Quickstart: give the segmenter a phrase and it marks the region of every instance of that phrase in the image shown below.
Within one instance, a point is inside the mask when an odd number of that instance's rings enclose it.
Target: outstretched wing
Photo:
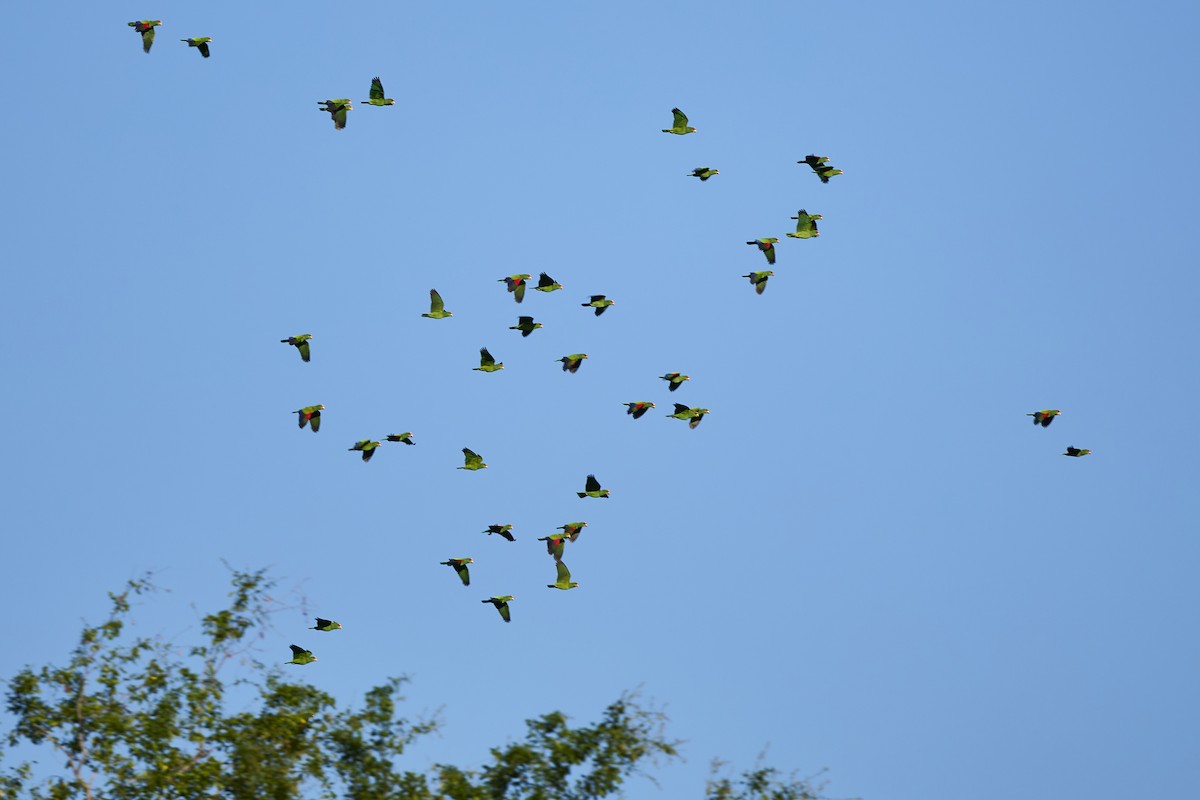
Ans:
[[[293,659],[297,658],[310,652],[301,647],[297,646],[293,644],[290,648],[293,654]]]
[[[520,316],[518,322],[518,327],[522,327],[529,326],[533,324],[533,316]]]
[[[557,582],[565,584],[570,583],[571,578],[571,574],[566,565],[560,560],[556,560],[556,566]]]
[[[345,106],[338,106],[331,114],[337,130],[341,130],[346,127],[347,117],[347,110]]]
[[[381,100],[385,99],[385,95],[380,78],[378,77],[373,77],[370,92],[370,100]]]
[[[145,53],[149,53],[153,44],[155,36],[155,26],[148,26],[142,33],[143,49]]]
[[[538,288],[543,288],[552,286],[555,282],[547,273],[543,272],[539,275]]]
[[[430,289],[431,309],[431,314],[436,314],[444,312],[444,302],[441,296],[435,289]]]
[[[511,618],[510,609],[507,601],[502,601],[495,605],[501,616],[505,622],[511,622]]]
[[[680,414],[688,411],[689,407],[683,404],[675,403],[674,406],[675,410],[674,411],[675,414]]]
[[[673,108],[672,112],[674,116],[673,127],[676,128],[688,128],[688,117],[678,108]]]
[[[495,360],[488,351],[486,347],[480,349],[481,358],[480,360],[481,366],[488,367],[495,365]]]
[[[521,303],[524,298],[526,290],[526,284],[524,278],[512,288],[512,290],[516,302]]]
[[[308,419],[311,429],[314,433],[319,431],[321,422],[321,414],[319,410],[312,412],[310,420]],[[303,428],[303,418],[301,426]]]
[[[594,475],[589,474],[586,479],[585,490],[589,492],[597,491],[601,490],[601,485]]]
[[[297,348],[303,361],[305,362],[309,362],[311,357],[310,347],[308,341],[306,340],[297,344]]]
[[[464,455],[466,465],[481,463],[483,458],[468,448],[463,448],[462,451]]]
[[[451,563],[460,578],[464,586],[469,586],[470,582],[469,570],[467,564],[461,561],[456,561]]]

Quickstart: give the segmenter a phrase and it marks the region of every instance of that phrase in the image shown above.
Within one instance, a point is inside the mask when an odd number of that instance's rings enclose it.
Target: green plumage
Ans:
[[[302,429],[308,424],[314,433],[319,432],[321,421],[321,412],[326,407],[322,404],[305,407],[294,412],[298,414],[298,426]]]
[[[791,217],[797,221],[796,229],[794,233],[787,233],[786,237],[805,239],[820,236],[817,226],[816,220],[820,220],[824,217],[820,214],[812,215],[808,214],[805,209],[799,209],[797,216]]]
[[[309,341],[313,338],[311,334],[299,334],[279,341],[296,347],[303,362],[309,362],[311,357]]]
[[[323,106],[322,110],[330,114],[337,130],[341,130],[346,127],[347,115],[347,111],[354,109],[349,98],[336,99],[319,102],[318,105]]]
[[[540,272],[538,284],[535,289],[542,292],[549,293],[563,288],[563,286],[550,277],[546,272]]]
[[[539,537],[537,541],[546,541],[547,553],[553,557],[556,561],[561,559],[563,555],[566,540],[566,536],[549,536],[545,537]]]
[[[503,369],[504,365],[503,362],[497,363],[485,346],[480,351],[480,366],[472,369],[475,371],[494,372]]]
[[[1081,457],[1092,453],[1091,449],[1084,449],[1076,448],[1072,446],[1068,446],[1062,455],[1074,457]]]
[[[153,44],[155,36],[155,27],[163,24],[161,20],[142,20],[127,23],[128,26],[132,27],[141,35],[143,48],[144,53],[148,54]]]
[[[610,490],[602,489],[601,485],[594,475],[590,474],[586,477],[585,492],[577,492],[578,498],[583,498],[587,497],[609,499]]]
[[[746,242],[747,245],[754,245],[763,253],[769,265],[774,265],[776,261],[776,253],[774,244],[778,242],[778,238],[771,237],[769,238],[761,238]]]
[[[465,465],[455,468],[473,471],[483,469],[488,466],[483,460],[481,456],[467,448],[462,449]]]
[[[578,353],[564,356],[558,360],[562,365],[562,371],[568,371],[573,374],[577,372],[582,363],[582,360],[587,359],[589,355],[582,353]]]
[[[510,326],[510,330],[520,330],[522,337],[528,337],[535,329],[544,327],[541,323],[535,323],[532,316],[520,316],[516,326]]]
[[[583,528],[587,526],[588,522],[572,522],[556,528],[565,532],[563,534],[573,542],[577,541],[581,533]]]
[[[820,179],[822,183],[828,183],[830,178],[836,175],[844,174],[841,169],[836,169],[828,165],[828,157],[824,156],[808,155],[804,160],[796,163],[803,163],[808,165]]]
[[[429,293],[430,295],[430,312],[421,314],[422,317],[437,319],[443,319],[453,316],[453,313],[446,311],[444,301],[436,289],[431,289]]]
[[[293,644],[289,646],[293,655],[292,661],[283,662],[288,664],[305,665],[312,663],[318,660],[310,651]]]
[[[385,98],[385,93],[380,78],[375,76],[372,80],[369,94],[370,99],[362,102],[375,106],[389,106],[395,104],[395,99]]]
[[[386,437],[386,442],[403,443],[407,445],[415,445],[415,443],[412,439],[412,432],[405,432],[401,434],[391,434]]]
[[[212,37],[191,37],[180,41],[186,42],[190,47],[194,47],[198,49],[203,58],[210,58],[210,52],[208,44],[212,41]]]
[[[719,170],[713,169],[709,167],[699,167],[694,168],[690,176],[699,178],[702,182],[706,181],[713,176],[719,174]]]
[[[662,129],[662,132],[680,135],[686,135],[692,133],[697,132],[697,128],[688,126],[688,117],[678,108],[672,108],[673,120],[673,124],[671,128],[667,129]]]
[[[474,563],[472,558],[451,558],[447,561],[438,563],[449,566],[455,570],[464,586],[469,586],[470,582],[470,578],[468,564]]]
[[[1036,412],[1029,413],[1026,415],[1033,417],[1033,424],[1040,425],[1045,428],[1051,424],[1055,416],[1059,415],[1063,412],[1059,410],[1044,409]]]
[[[507,290],[514,295],[514,298],[517,303],[521,303],[524,298],[528,280],[532,277],[530,274],[518,274],[499,279],[497,281],[506,283]]]
[[[605,295],[592,295],[589,302],[580,305],[584,307],[591,307],[595,309],[595,315],[599,316],[610,306],[615,304],[615,301],[607,299]]]
[[[497,610],[505,622],[512,622],[508,603],[516,599],[512,596],[494,596],[481,602],[486,603],[491,603]]]
[[[381,445],[381,441],[373,441],[369,440],[361,440],[355,443],[349,450],[352,451],[361,451],[362,455],[362,462],[369,462],[373,456],[376,449]]]
[[[666,416],[673,418],[690,422],[688,427],[695,429],[706,414],[710,413],[708,409],[696,407],[688,407],[682,404],[674,404],[675,412]]]
[[[513,524],[490,524],[484,532],[490,535],[496,534],[510,542],[514,542],[515,538],[511,531]]]
[[[756,293],[761,295],[765,290],[769,277],[772,277],[776,274],[772,271],[762,271],[760,272],[753,272],[742,277],[748,278],[750,283],[754,286]]]
[[[309,629],[327,632],[343,629],[340,623],[331,620],[320,618],[316,618],[316,625]]]
[[[677,373],[668,373],[663,376],[659,377],[669,382],[669,390],[673,392],[677,390],[681,386],[684,381],[689,381],[691,377]]]
[[[634,419],[638,419],[646,414],[649,409],[655,408],[655,403],[647,401],[638,401],[623,404],[627,406],[627,414],[632,416]]]
[[[571,581],[571,575],[567,567],[560,559],[556,559],[556,583],[546,585],[549,588],[554,588],[562,590],[568,590],[579,586],[578,582]]]

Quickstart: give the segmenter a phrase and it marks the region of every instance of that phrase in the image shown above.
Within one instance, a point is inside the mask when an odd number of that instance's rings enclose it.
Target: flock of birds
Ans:
[[[587,522],[579,521],[559,525],[558,532],[541,538],[555,565],[557,579],[546,587],[567,590],[578,587],[563,559],[566,542],[576,542]],[[534,285],[530,274],[517,274],[499,278],[520,305],[529,287],[548,295],[564,287],[543,271]],[[348,450],[361,453],[362,461],[369,462],[384,442],[415,445],[412,431],[357,441]],[[801,208],[791,219],[796,220],[796,230],[785,235],[791,239],[809,239],[819,236],[817,221],[824,217]],[[354,108],[349,98],[322,100],[320,109],[331,114],[336,130],[345,129],[347,112]],[[809,155],[798,163],[808,165],[823,184],[844,172],[830,165],[826,156]],[[686,422],[694,430],[710,411],[703,407],[674,403],[674,412],[666,416]],[[324,404],[318,404],[296,409],[299,427],[319,432]],[[141,35],[144,51],[149,54],[159,20],[143,20],[127,23]],[[302,333],[279,340],[297,349],[302,362],[310,362],[312,334]],[[430,310],[421,317],[440,320],[452,317],[437,289],[430,289]],[[769,266],[775,265],[777,237],[761,237],[745,242],[762,252]],[[661,132],[682,136],[698,132],[688,124],[688,117],[678,108],[672,108],[673,125]],[[610,490],[604,489],[594,474],[588,474],[579,498],[609,499]],[[470,586],[471,557],[458,557],[440,563],[453,569],[464,586]],[[495,595],[480,602],[493,605],[505,622],[511,622],[510,602],[516,599],[511,595]],[[396,100],[386,97],[379,77],[372,80],[368,104],[377,106],[394,105]],[[456,468],[475,472],[488,467],[480,454],[463,447],[464,464]],[[603,295],[593,295],[580,306],[593,309],[595,316],[599,317],[616,302]],[[485,347],[480,349],[480,365],[472,369],[490,374],[504,368]],[[576,373],[589,356],[585,353],[573,353],[558,359],[564,372]],[[526,338],[544,325],[523,314],[511,328]],[[625,402],[626,413],[636,420],[657,406],[652,401]],[[765,270],[744,274],[759,295],[775,272]],[[293,644],[290,664],[305,665],[317,660],[312,651]],[[1061,410],[1045,409],[1030,413],[1036,426],[1048,427]],[[672,371],[659,377],[667,382],[669,391],[676,392],[691,376]],[[484,532],[515,542],[511,524],[490,524]],[[195,37],[182,40],[208,58],[211,37]],[[697,167],[689,174],[704,183],[721,172],[714,167]],[[340,623],[319,617],[311,630],[330,632],[343,628]],[[1063,455],[1078,457],[1090,454],[1090,450],[1070,446]]]

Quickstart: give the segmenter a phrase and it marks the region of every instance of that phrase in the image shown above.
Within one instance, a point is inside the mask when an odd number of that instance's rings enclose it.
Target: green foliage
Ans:
[[[276,609],[265,573],[233,571],[228,607],[202,618],[201,641],[185,651],[157,640],[132,635],[125,629],[133,600],[156,589],[148,578],[130,582],[121,594],[110,594],[111,608],[103,623],[85,627],[67,665],[24,669],[7,681],[6,706],[12,721],[4,736],[9,746],[51,751],[66,764],[63,773],[46,776],[26,762],[0,768],[0,800],[123,800],[215,798],[290,800],[313,797],[365,800],[593,800],[618,794],[626,779],[663,759],[679,758],[678,743],[665,739],[665,715],[641,706],[636,695],[624,695],[606,708],[600,722],[576,728],[558,711],[528,721],[524,740],[491,749],[491,762],[476,770],[441,764],[419,774],[398,765],[409,744],[438,728],[437,719],[412,721],[396,715],[405,678],[393,678],[367,692],[358,708],[339,708],[334,697],[320,689],[286,680],[278,669],[242,657],[242,675],[222,675],[227,664],[251,650]],[[709,780],[708,800],[820,800],[808,782],[779,779],[775,770],[760,767],[736,780]],[[236,687],[240,712],[227,708],[226,692]],[[244,691],[254,692],[253,703],[243,703]]]

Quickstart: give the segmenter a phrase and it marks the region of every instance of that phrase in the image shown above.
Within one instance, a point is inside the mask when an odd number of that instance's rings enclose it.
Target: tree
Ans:
[[[231,680],[221,672],[234,657],[247,655],[264,632],[277,605],[269,593],[274,584],[263,572],[233,571],[229,607],[203,617],[201,642],[182,653],[168,643],[127,634],[132,599],[156,589],[149,577],[129,582],[120,594],[110,593],[111,609],[104,623],[85,627],[67,665],[24,669],[7,681],[6,707],[13,719],[6,733],[7,745],[49,749],[65,762],[64,774],[42,775],[28,762],[7,765],[0,772],[0,800],[120,800],[226,798],[272,800],[315,797],[366,800],[589,800],[615,795],[626,779],[663,759],[679,758],[678,742],[665,738],[665,716],[627,693],[609,705],[595,724],[573,728],[563,713],[553,712],[528,720],[524,740],[491,749],[491,762],[476,770],[438,764],[424,774],[401,769],[397,764],[409,743],[438,728],[437,719],[410,721],[396,715],[404,678],[393,678],[367,692],[358,709],[339,709],[334,698],[318,688],[285,680],[279,670],[250,659],[250,677]],[[782,778],[774,769],[759,767],[736,778],[711,778],[705,795],[711,800],[822,800],[808,781]],[[227,693],[252,691],[253,711],[228,711]]]

